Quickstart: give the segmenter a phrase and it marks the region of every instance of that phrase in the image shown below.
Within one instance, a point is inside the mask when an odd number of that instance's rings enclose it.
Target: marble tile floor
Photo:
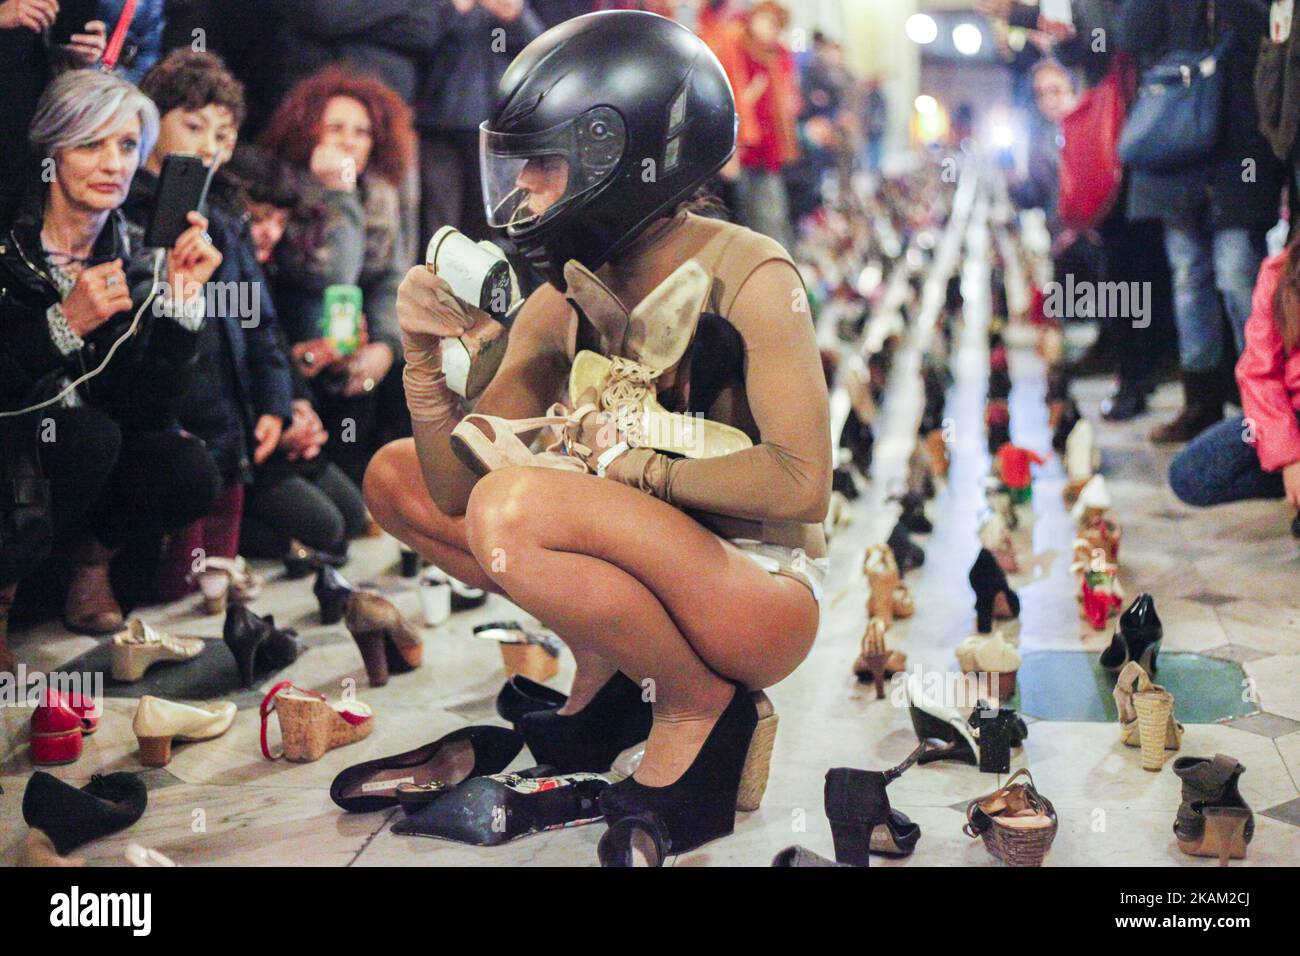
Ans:
[[[593,866],[600,825],[535,835],[495,849],[390,834],[391,814],[345,815],[327,798],[329,780],[347,765],[421,744],[469,722],[498,722],[491,705],[502,676],[497,649],[471,636],[473,624],[520,614],[500,598],[424,634],[428,648],[423,668],[372,691],[345,629],[315,627],[310,582],[272,580],[254,609],[301,628],[314,646],[280,677],[335,695],[349,686],[378,713],[372,737],[305,765],[266,762],[259,754],[257,709],[244,705],[228,735],[216,741],[179,746],[168,769],[147,771],[150,808],[135,827],[82,849],[91,865],[116,865],[129,841],[153,846],[183,864]],[[1105,382],[1079,382],[1077,396],[1098,428],[1125,537],[1121,553],[1126,593],[1150,589],[1159,601],[1167,650],[1203,653],[1241,663],[1260,713],[1221,724],[1188,725],[1182,754],[1232,753],[1246,766],[1242,792],[1256,812],[1256,834],[1246,866],[1300,862],[1300,601],[1295,596],[1300,550],[1288,534],[1290,515],[1280,504],[1256,503],[1199,513],[1179,505],[1160,479],[1170,455],[1145,443],[1146,428],[1174,410],[1175,394],[1164,388],[1146,419],[1123,427],[1099,421]],[[856,683],[850,670],[864,626],[863,550],[888,534],[896,510],[883,502],[890,482],[901,476],[920,407],[918,390],[906,374],[918,361],[914,342],[903,353],[883,411],[874,480],[856,504],[854,522],[835,537],[821,634],[804,666],[770,692],[782,719],[763,808],[738,818],[735,834],[672,861],[677,866],[766,866],[777,851],[795,842],[830,856],[831,834],[822,810],[823,777],[829,767],[883,768],[897,763],[916,746],[906,709]],[[1138,750],[1121,745],[1114,724],[1036,720],[1012,767],[1028,766],[1060,814],[1060,829],[1047,866],[1214,866],[1179,853],[1170,833],[1180,786],[1167,765],[1159,774],[1141,770]],[[919,612],[897,624],[890,638],[917,668],[950,669],[953,649],[974,627],[966,573],[975,555],[981,479],[988,469],[982,425],[988,273],[982,259],[990,237],[979,205],[964,238],[967,329],[953,360],[957,383],[948,400],[954,431],[952,473],[929,508],[937,530],[923,539],[928,562],[908,577]],[[1062,470],[1055,459],[1037,473],[1032,519],[1019,534],[1025,572],[1012,580],[1023,600],[1022,649],[1098,653],[1109,639],[1079,622],[1069,571],[1072,527],[1061,503]],[[999,866],[962,831],[965,804],[1005,780],[967,766],[942,763],[913,768],[889,788],[893,804],[920,824],[924,834],[913,857],[883,866]],[[0,707],[0,861],[12,863],[26,831],[19,808],[31,767],[26,754],[26,710]],[[78,762],[51,772],[81,784],[93,773],[138,769],[130,698],[110,698],[101,727]],[[1029,349],[1013,351],[1013,435],[1022,446],[1049,449],[1041,366]],[[383,584],[407,614],[417,617],[413,583],[393,575],[398,547],[389,539],[359,542],[346,575]],[[30,666],[55,667],[93,647],[93,639],[66,636],[53,624],[19,635],[15,650]],[[221,619],[200,617],[193,599],[143,615],[156,624],[219,641]],[[931,278],[925,301],[937,308],[943,281]],[[566,653],[556,687],[566,687],[572,664]]]

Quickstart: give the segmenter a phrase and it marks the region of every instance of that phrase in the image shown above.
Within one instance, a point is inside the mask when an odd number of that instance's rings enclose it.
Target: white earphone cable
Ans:
[[[0,419],[20,416],[43,409],[60,402],[72,391],[101,373],[106,367],[122,344],[137,331],[142,316],[156,296],[158,291],[162,266],[168,250],[158,248],[155,255],[151,288],[127,329],[114,341],[107,354],[98,366],[69,383],[56,395],[40,403],[21,409],[10,411],[0,411]]]

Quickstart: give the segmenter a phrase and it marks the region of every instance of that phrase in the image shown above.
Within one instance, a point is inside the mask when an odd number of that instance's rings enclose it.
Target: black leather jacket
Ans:
[[[56,395],[64,378],[75,378],[98,366],[144,302],[152,286],[153,255],[141,247],[141,231],[129,225],[119,211],[113,211],[94,246],[92,265],[118,258],[124,262],[134,305],[132,311],[119,313],[85,337],[84,347],[67,357],[60,352],[50,334],[46,311],[60,300],[40,239],[43,215],[42,198],[33,195],[0,237],[0,409],[14,410]],[[82,402],[102,409],[124,427],[139,429],[174,427],[177,402],[190,383],[198,336],[168,317],[155,316],[153,304],[145,308],[137,333],[123,343],[103,372],[77,389]]]

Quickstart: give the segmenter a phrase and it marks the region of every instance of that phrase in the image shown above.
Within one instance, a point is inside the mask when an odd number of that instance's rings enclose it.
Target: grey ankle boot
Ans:
[[[1228,851],[1233,858],[1245,857],[1245,846],[1253,837],[1254,823],[1251,811],[1239,792],[1238,781],[1245,768],[1233,757],[1218,753],[1214,758],[1184,757],[1176,759],[1172,769],[1182,782],[1182,801],[1178,809],[1174,830],[1180,849],[1190,855],[1227,857]],[[1213,821],[1208,828],[1207,821]]]

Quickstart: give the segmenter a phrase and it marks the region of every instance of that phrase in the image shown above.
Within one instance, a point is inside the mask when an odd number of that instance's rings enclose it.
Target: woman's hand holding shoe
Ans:
[[[427,266],[411,268],[399,286],[396,305],[405,360],[403,377],[408,408],[414,422],[422,422],[437,429],[454,425],[459,407],[459,397],[448,387],[441,369],[441,339],[460,336],[474,324],[465,306],[451,292],[450,286]]]
[[[113,316],[129,309],[133,306],[121,258],[83,270],[77,278],[72,291],[62,305],[63,314],[71,331],[79,337],[83,338]]]
[[[418,266],[410,269],[398,288],[396,309],[404,346],[426,349],[437,345],[437,340],[447,337],[458,337],[474,324],[466,307],[453,294],[449,285],[427,266]]]
[[[576,407],[596,406],[595,410],[589,411],[578,421],[566,426],[565,433],[572,447],[589,450],[581,456],[592,471],[596,472],[602,455],[622,444],[616,416],[611,413],[598,410],[599,398],[594,388],[589,388],[579,398]],[[625,444],[621,452],[625,455],[628,449]],[[606,468],[613,462],[605,461]]]

